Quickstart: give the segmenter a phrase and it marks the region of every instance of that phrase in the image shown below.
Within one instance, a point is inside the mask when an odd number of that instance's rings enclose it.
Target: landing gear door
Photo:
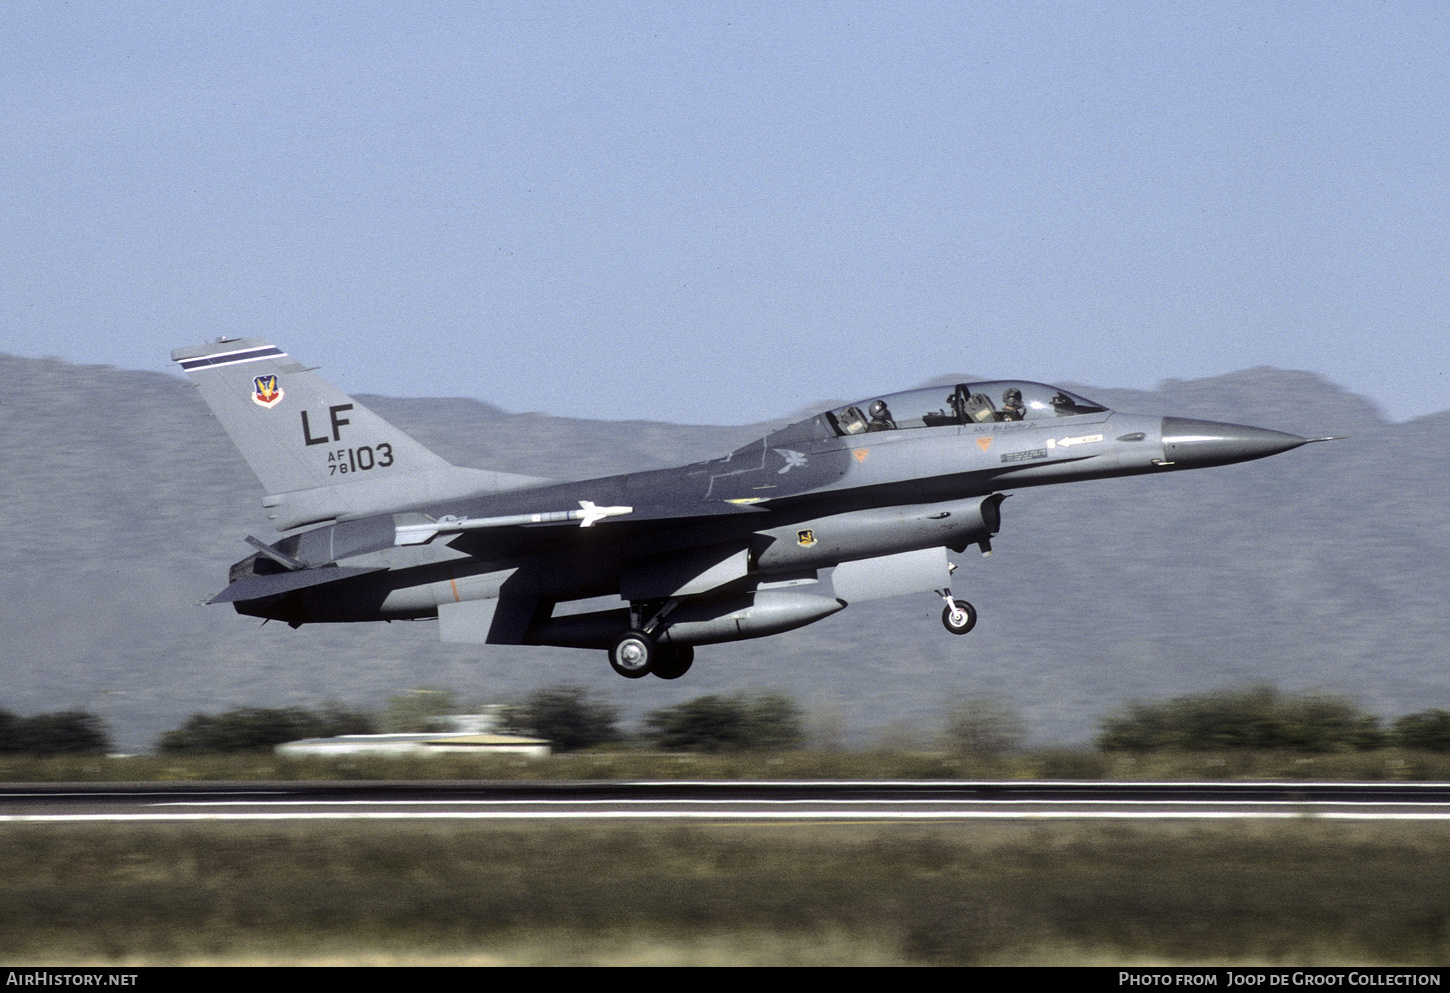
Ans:
[[[530,627],[538,618],[541,603],[538,596],[504,590],[501,597],[440,604],[438,608],[440,640],[444,642],[472,644],[522,644]]]
[[[842,563],[835,568],[832,578],[835,595],[848,603],[912,593],[932,591],[949,586],[949,560],[943,546]]]

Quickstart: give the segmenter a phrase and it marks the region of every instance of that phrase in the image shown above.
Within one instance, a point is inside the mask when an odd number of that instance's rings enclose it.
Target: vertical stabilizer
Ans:
[[[429,502],[540,484],[547,480],[455,467],[265,340],[251,337],[174,350],[172,357],[200,389],[202,396],[269,495],[264,501],[280,530],[323,520],[386,512]]]

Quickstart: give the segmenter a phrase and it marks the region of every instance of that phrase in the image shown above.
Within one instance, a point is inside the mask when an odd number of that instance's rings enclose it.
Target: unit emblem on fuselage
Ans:
[[[782,449],[776,448],[775,451],[782,456],[785,461],[785,465],[778,471],[778,474],[784,474],[793,468],[806,466],[808,461],[806,455],[800,452],[788,449]]]
[[[802,547],[811,547],[815,545],[817,541],[811,529],[803,529],[797,532],[797,538],[798,544]]]

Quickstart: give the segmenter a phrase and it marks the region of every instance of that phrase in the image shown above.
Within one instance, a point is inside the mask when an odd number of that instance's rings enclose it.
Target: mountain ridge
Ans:
[[[1248,423],[1312,436],[1350,435],[1256,463],[1186,473],[1023,490],[1004,504],[1004,526],[991,559],[964,556],[953,588],[982,611],[978,630],[961,639],[943,633],[930,595],[859,604],[814,626],[774,638],[704,648],[686,679],[623,685],[597,652],[440,645],[432,623],[285,629],[198,604],[224,586],[227,565],[249,553],[241,538],[274,534],[260,507],[261,490],[188,383],[169,374],[1,355],[0,440],[7,466],[0,478],[0,680],[0,706],[23,713],[74,707],[96,710],[111,720],[120,746],[140,749],[195,711],[340,701],[367,706],[414,685],[448,685],[470,698],[502,699],[548,683],[576,683],[607,695],[633,715],[709,692],[766,687],[782,690],[860,735],[887,724],[930,732],[946,694],[982,692],[1018,705],[1039,740],[1086,741],[1098,716],[1127,700],[1258,682],[1350,694],[1385,716],[1450,704],[1443,668],[1450,584],[1441,568],[1450,540],[1436,436],[1450,411],[1390,423],[1373,403],[1309,373],[1260,368],[1197,380],[1167,380],[1152,391],[1061,385],[1117,409]],[[784,421],[729,427],[575,419],[505,411],[481,400],[359,396],[360,401],[457,464],[566,479],[653,468],[718,456]]]

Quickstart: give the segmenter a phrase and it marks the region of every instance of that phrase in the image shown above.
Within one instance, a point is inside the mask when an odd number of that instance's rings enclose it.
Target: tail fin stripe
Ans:
[[[189,372],[197,369],[218,367],[272,358],[286,357],[286,353],[274,346],[258,347],[177,361],[183,370]]]

